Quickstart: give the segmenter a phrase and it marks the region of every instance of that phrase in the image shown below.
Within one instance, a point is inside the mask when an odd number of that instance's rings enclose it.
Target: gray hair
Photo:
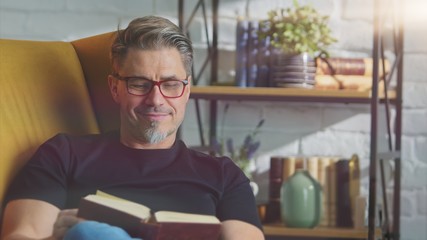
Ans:
[[[156,50],[164,48],[173,48],[177,49],[181,56],[187,75],[190,76],[192,72],[193,56],[193,50],[191,41],[187,38],[180,28],[167,19],[156,16],[144,16],[146,17],[137,18],[131,21],[126,29],[117,31],[116,37],[111,47],[111,59],[114,71],[116,71],[126,56],[129,48],[133,48],[145,50]]]

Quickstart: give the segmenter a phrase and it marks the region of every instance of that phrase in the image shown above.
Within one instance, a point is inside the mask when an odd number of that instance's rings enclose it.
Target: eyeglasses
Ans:
[[[185,88],[188,83],[188,79],[182,80],[172,80],[154,81],[139,77],[122,77],[117,74],[111,74],[119,80],[125,81],[127,86],[127,90],[129,94],[137,96],[144,96],[149,94],[155,86],[158,86],[162,95],[167,98],[178,98],[182,96]]]

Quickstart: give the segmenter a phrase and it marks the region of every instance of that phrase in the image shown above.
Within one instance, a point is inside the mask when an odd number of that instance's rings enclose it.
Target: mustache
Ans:
[[[155,113],[161,113],[168,114],[172,112],[171,109],[170,109],[166,107],[145,107],[147,108],[138,109],[138,113],[146,114]]]

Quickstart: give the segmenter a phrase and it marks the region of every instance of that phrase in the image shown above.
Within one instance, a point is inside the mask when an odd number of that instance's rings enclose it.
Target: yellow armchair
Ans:
[[[111,70],[109,59],[109,48],[115,33],[108,33],[70,42],[48,42],[0,39],[0,206],[3,205],[4,195],[11,180],[36,150],[40,144],[57,133],[62,132],[73,134],[83,134],[103,132],[119,128],[118,108],[111,98],[108,87],[107,77]]]

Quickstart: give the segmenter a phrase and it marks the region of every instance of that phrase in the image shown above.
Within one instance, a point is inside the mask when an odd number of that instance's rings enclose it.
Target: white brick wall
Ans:
[[[362,159],[362,166],[367,167],[369,153],[370,129],[369,105],[314,104],[251,102],[231,102],[224,129],[224,137],[234,136],[239,143],[249,131],[263,118],[267,120],[260,136],[262,144],[257,161],[257,180],[262,188],[258,197],[266,200],[268,179],[269,156],[274,155],[314,154],[337,155],[348,157],[353,153],[358,153]],[[402,239],[423,239],[427,234],[427,204],[427,59],[427,29],[425,25],[426,19],[420,10],[427,8],[425,0],[406,0],[404,9],[405,15],[404,97],[402,153]],[[124,26],[134,17],[150,14],[157,14],[167,17],[176,22],[177,16],[177,1],[164,0],[0,0],[0,38],[45,40],[71,40],[109,31],[115,30],[118,24]],[[344,56],[370,56],[372,45],[372,0],[329,0],[315,1],[305,0],[301,3],[309,2],[321,12],[331,16],[330,24],[339,42],[330,48],[332,54]],[[233,69],[234,57],[232,50],[234,46],[234,20],[237,14],[245,15],[245,0],[222,1],[220,5],[219,45],[224,49],[220,52],[220,75],[222,79],[232,79],[228,72]],[[277,7],[286,7],[291,5],[291,1],[273,0],[251,0],[249,7],[249,15],[254,18],[264,18],[268,10]],[[183,127],[184,138],[190,146],[198,144],[198,133],[193,101],[188,106],[188,115]],[[190,27],[196,47],[206,41],[200,20],[196,18],[196,23]],[[208,136],[207,104],[201,100],[203,122],[205,129],[204,136]],[[196,58],[201,60],[206,51],[202,49],[197,49]],[[196,0],[187,0],[186,9],[188,13]],[[363,193],[367,190],[366,178]],[[385,129],[381,128],[381,136],[385,133]],[[206,1],[209,9],[211,1]],[[222,118],[221,111],[218,119]],[[220,103],[220,110],[224,103]]]

